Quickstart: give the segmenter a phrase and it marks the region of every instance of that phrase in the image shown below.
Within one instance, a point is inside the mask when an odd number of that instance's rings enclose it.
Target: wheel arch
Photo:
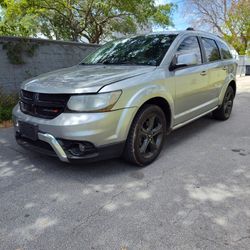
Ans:
[[[155,96],[147,99],[140,103],[140,105],[138,105],[138,108],[134,114],[133,119],[132,117],[131,122],[128,130],[127,133],[129,132],[130,128],[133,123],[136,116],[141,109],[146,105],[156,105],[160,107],[163,111],[165,115],[167,124],[167,131],[170,132],[172,127],[173,121],[173,114],[172,110],[171,105],[164,97],[160,96]]]
[[[157,106],[161,109],[165,115],[166,119],[166,131],[163,132],[170,132],[172,116],[171,111],[171,107],[170,105],[165,98],[158,96],[149,99],[142,103],[142,105],[137,109],[130,125],[127,138],[123,154],[123,156],[126,160],[130,162],[135,163],[138,165],[143,166],[150,164],[155,158],[154,158],[148,162],[141,163],[139,159],[138,161],[138,155],[137,157],[135,152],[136,152],[134,148],[131,149],[132,142],[134,137],[136,134],[134,133],[138,119],[138,113],[143,112],[143,110],[145,110],[151,106],[149,105]],[[157,157],[160,151],[156,154],[156,158]],[[164,143],[164,137],[162,138],[163,142],[161,143]],[[161,144],[161,146],[160,150],[161,150],[163,144]],[[132,133],[129,132],[130,131],[132,131]]]
[[[158,96],[160,97],[155,97],[151,98],[143,103],[139,109],[138,111],[144,107],[146,105],[155,105],[159,106],[162,110],[164,112],[167,124],[167,131],[169,131],[171,126],[172,120],[172,114],[170,105],[166,99],[162,97]]]
[[[223,102],[224,96],[229,85],[230,86],[232,87],[234,91],[234,95],[236,95],[237,87],[235,79],[231,79],[227,84],[224,84],[221,90],[219,97],[219,104],[220,106]]]
[[[229,84],[228,86],[231,86],[233,88],[234,92],[234,97],[236,94],[237,89],[236,85],[236,81],[234,80],[232,80]]]

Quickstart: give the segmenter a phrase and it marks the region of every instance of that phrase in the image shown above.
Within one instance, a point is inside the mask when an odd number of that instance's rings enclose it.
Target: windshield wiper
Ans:
[[[96,63],[87,64],[89,63],[85,63],[83,62],[79,64],[82,65],[90,66],[101,65],[125,65],[129,66],[130,65],[145,66],[156,66],[152,64],[149,64],[139,63],[128,61],[118,62],[114,63],[106,61],[102,62]]]
[[[85,63],[83,62],[78,65],[81,65],[91,66],[94,65],[92,66],[97,65],[104,65],[104,63]]]
[[[134,62],[128,61],[124,61],[122,62],[117,62],[113,63],[109,62],[103,62],[103,64],[108,65],[144,65],[144,66],[147,64],[142,64]]]

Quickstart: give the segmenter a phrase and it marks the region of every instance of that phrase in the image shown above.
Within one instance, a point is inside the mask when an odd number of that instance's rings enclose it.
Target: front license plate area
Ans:
[[[21,136],[22,136],[31,140],[36,141],[38,138],[38,127],[39,126],[28,123],[19,121],[19,129]]]

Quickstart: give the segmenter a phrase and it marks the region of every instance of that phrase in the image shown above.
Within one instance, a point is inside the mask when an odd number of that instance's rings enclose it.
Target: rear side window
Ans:
[[[217,41],[217,43],[221,51],[222,57],[224,59],[231,59],[232,57],[231,53],[227,45],[219,41]]]
[[[198,64],[201,64],[202,62],[201,57],[201,53],[200,48],[197,37],[193,36],[192,36],[183,40],[178,49],[177,50],[177,54],[184,54],[195,53],[197,56],[198,60]]]
[[[207,38],[201,38],[203,46],[204,46],[207,62],[211,62],[216,61],[221,59],[219,50],[217,46],[215,41],[211,39]]]

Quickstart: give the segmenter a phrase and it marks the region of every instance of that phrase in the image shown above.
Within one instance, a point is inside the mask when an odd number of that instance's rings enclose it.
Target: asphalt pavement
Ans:
[[[139,168],[128,164],[119,159],[104,161],[92,164],[72,165],[62,163],[55,159],[24,150],[15,143],[13,129],[0,129],[0,250],[79,249],[186,249],[250,249],[250,77],[240,78],[233,112],[230,120],[223,122],[216,121],[208,117],[202,118],[168,135],[164,149],[157,161],[145,168]]]

